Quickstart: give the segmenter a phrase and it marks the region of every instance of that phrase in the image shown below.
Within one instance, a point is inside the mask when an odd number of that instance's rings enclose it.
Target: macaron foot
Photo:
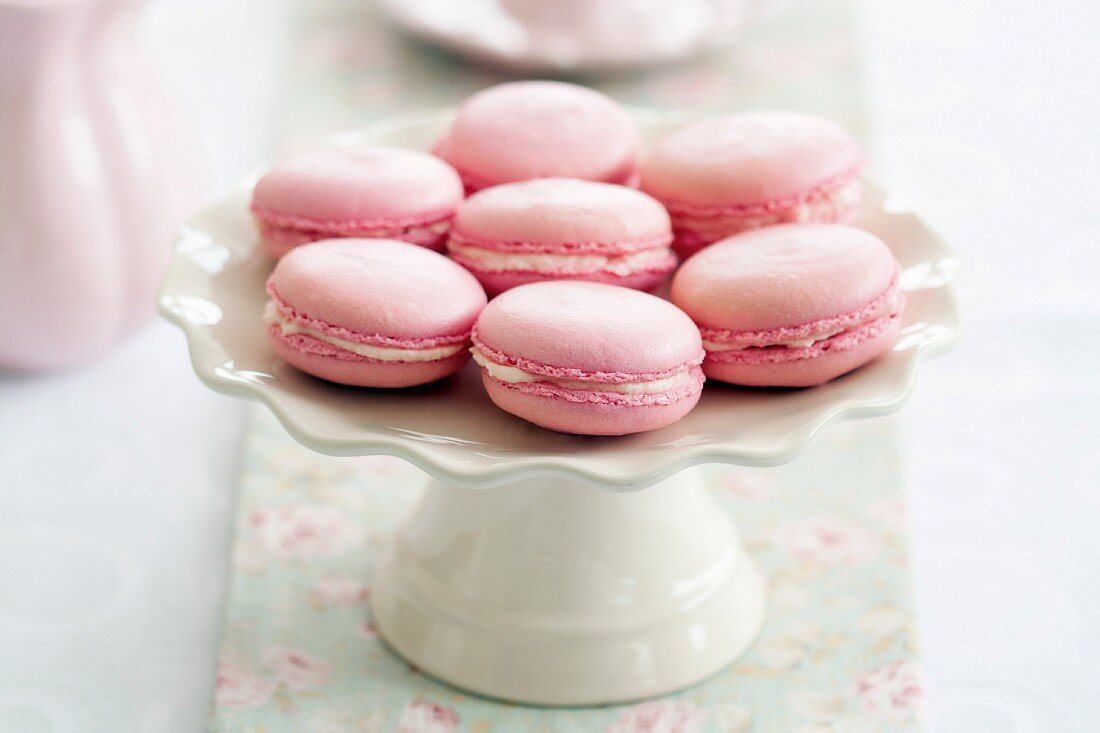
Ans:
[[[359,358],[348,358],[352,355],[331,356],[304,350],[295,346],[291,340],[272,334],[270,342],[277,356],[298,369],[323,380],[348,386],[379,388],[402,388],[431,383],[454,374],[469,361],[469,354],[465,351],[446,358],[428,362],[382,362]]]
[[[889,319],[885,327],[874,335],[847,349],[830,350],[812,358],[769,363],[725,362],[708,358],[703,363],[703,372],[711,379],[738,385],[756,387],[781,387],[800,388],[818,386],[857,369],[874,360],[891,349],[897,338],[901,321],[900,315]]]
[[[491,400],[500,408],[538,426],[563,433],[597,436],[618,436],[659,429],[677,422],[694,408],[701,396],[701,390],[696,390],[673,403],[630,406],[595,403],[567,403],[563,400],[524,392],[482,373],[483,383]]]

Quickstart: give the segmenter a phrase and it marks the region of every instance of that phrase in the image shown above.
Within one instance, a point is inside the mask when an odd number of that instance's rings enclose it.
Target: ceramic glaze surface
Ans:
[[[764,612],[763,580],[744,551],[728,514],[719,508],[695,472],[686,471],[661,484],[637,493],[612,493],[554,479],[528,480],[476,493],[434,482],[375,580],[371,603],[380,632],[390,645],[425,672],[473,692],[519,702],[556,705],[600,704],[640,699],[684,687],[714,674],[747,648],[758,632]]]
[[[567,71],[604,70],[653,65],[679,59],[739,38],[744,28],[784,3],[780,0],[681,0],[673,6],[650,0],[556,0],[553,4],[538,0],[469,0],[459,5],[447,0],[383,0],[379,5],[398,25],[415,35],[482,62],[528,71]]]
[[[197,204],[203,191],[194,142],[136,45],[135,26],[141,3],[136,0],[86,0],[82,2],[0,2],[0,368],[43,369],[77,364],[96,355],[151,316],[155,286],[170,258],[172,231]]]
[[[247,209],[252,181],[248,180],[222,202],[198,215],[180,232],[175,259],[160,292],[160,309],[187,333],[195,372],[214,389],[264,401],[294,437],[314,450],[337,455],[393,454],[409,459],[437,478],[452,484],[486,486],[548,471],[619,489],[647,487],[694,463],[721,462],[748,465],[775,465],[793,459],[831,420],[888,413],[900,407],[912,390],[920,360],[949,346],[962,331],[952,286],[957,267],[953,254],[900,194],[867,179],[865,201],[856,224],[884,239],[900,262],[908,303],[897,343],[888,354],[853,373],[811,390],[763,391],[708,384],[697,407],[678,423],[657,431],[619,438],[583,438],[546,431],[499,410],[486,398],[477,369],[470,364],[451,379],[414,390],[386,393],[342,388],[313,379],[282,362],[269,347],[259,319],[267,297],[262,286],[274,263],[257,249],[258,238]],[[380,143],[426,149],[447,129],[452,113],[431,112],[404,117],[340,139],[343,144]],[[684,122],[685,116],[636,110],[632,113],[649,140]]]

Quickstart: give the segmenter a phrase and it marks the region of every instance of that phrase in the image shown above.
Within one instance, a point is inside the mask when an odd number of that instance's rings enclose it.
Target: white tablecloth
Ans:
[[[1018,7],[990,1],[928,0],[922,3],[866,3],[865,28],[876,167],[881,175],[913,196],[961,254],[965,270],[960,286],[969,331],[960,349],[927,365],[906,416],[909,491],[927,688],[927,729],[936,733],[1092,733],[1100,728],[1100,417],[1100,287],[1100,213],[1095,172],[1100,169],[1100,73],[1094,35],[1100,24],[1100,5],[1081,1]],[[0,733],[198,731],[205,725],[212,686],[227,538],[234,515],[233,480],[243,405],[205,390],[190,372],[181,334],[155,323],[101,363],[69,374],[40,377],[0,376]],[[219,189],[270,157],[277,82],[292,16],[290,0],[156,0],[145,25],[151,46],[206,138]]]

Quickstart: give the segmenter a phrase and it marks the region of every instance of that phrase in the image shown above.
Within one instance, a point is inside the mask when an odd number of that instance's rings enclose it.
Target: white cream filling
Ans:
[[[830,195],[794,207],[793,211],[794,221],[801,222],[815,220],[823,214],[836,214],[857,207],[861,200],[863,187],[862,183],[858,178],[854,178]]]
[[[752,348],[779,347],[794,348],[806,348],[849,330],[857,329],[895,311],[897,307],[898,298],[896,294],[892,297],[886,298],[879,308],[870,313],[860,322],[847,329],[843,328],[828,330],[812,334],[804,338],[758,345],[737,344],[703,339],[704,349],[708,352],[737,351]]]
[[[501,381],[513,384],[539,382],[551,383],[566,389],[607,392],[626,394],[652,394],[668,392],[691,381],[691,372],[687,369],[662,379],[629,383],[606,383],[561,379],[533,374],[512,366],[501,364],[490,359],[475,346],[470,349],[475,362],[487,371],[490,376]]]
[[[264,324],[278,325],[283,335],[305,335],[349,352],[379,361],[398,362],[424,362],[433,361],[449,357],[462,351],[466,343],[461,343],[425,349],[407,349],[376,346],[348,341],[301,325],[287,318],[280,313],[273,303],[269,301],[263,315]]]
[[[709,352],[744,350],[750,348],[776,347],[797,348],[805,348],[843,332],[844,328],[815,334],[799,340],[792,340],[772,343],[764,345],[753,345],[718,342],[704,339],[703,344],[704,349]]]
[[[578,273],[603,271],[622,276],[659,266],[668,258],[668,248],[651,249],[620,255],[583,254],[573,255],[563,255],[543,253],[508,253],[466,245],[450,244],[449,248],[451,252],[473,261],[486,270],[495,271],[530,271],[542,273],[551,273],[565,271]]]
[[[448,231],[450,224],[449,218],[431,224],[415,225],[397,229],[397,233],[408,232],[414,232],[434,235],[438,236]],[[371,228],[358,228],[346,230],[346,236],[386,238],[395,235],[395,227],[380,226]],[[289,232],[296,232],[304,230],[321,232],[327,231],[320,227],[305,227],[287,224],[282,226],[270,225],[272,229]]]
[[[713,234],[724,236],[731,232],[731,226],[739,231],[781,223],[800,223],[835,220],[840,214],[856,207],[860,203],[863,187],[861,181],[856,177],[831,194],[785,209],[753,216],[699,217],[684,215],[676,217],[677,223],[680,227],[688,226],[693,231],[702,235]]]
[[[404,233],[409,234],[414,233],[418,234],[438,236],[448,231],[450,224],[450,220],[444,220],[428,225],[413,225],[399,230],[398,234]],[[358,229],[354,230],[355,237],[379,237],[383,238],[393,236],[395,231],[394,227],[380,227],[371,229]]]

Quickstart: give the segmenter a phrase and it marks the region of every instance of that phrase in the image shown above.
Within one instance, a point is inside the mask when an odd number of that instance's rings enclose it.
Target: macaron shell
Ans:
[[[895,281],[899,266],[887,245],[869,232],[843,225],[817,224],[793,224],[757,229],[717,242],[689,258],[676,273],[671,286],[671,300],[686,311],[702,327],[742,331],[752,331],[795,326],[844,314],[858,309],[881,294]]]
[[[703,371],[709,379],[738,385],[762,387],[811,387],[825,383],[864,365],[890,350],[897,339],[901,322],[900,316],[894,316],[886,327],[873,336],[845,349],[828,351],[812,358],[772,363],[752,363],[712,361],[709,357],[703,364]]]
[[[632,248],[615,246],[642,242],[650,246],[666,246],[671,239],[671,227],[668,214],[660,203],[646,194],[622,186],[574,179],[546,178],[497,186],[475,193],[459,206],[452,229],[465,240],[494,248],[511,249],[519,245],[544,245],[563,250],[588,243],[588,250],[623,251]]]
[[[280,239],[265,237],[261,241],[262,246],[269,256],[277,260],[281,259],[294,249],[305,243],[298,244]]]
[[[475,339],[511,357],[581,372],[626,373],[640,375],[660,374],[697,361],[702,353],[701,339],[697,328],[687,315],[669,302],[639,291],[598,283],[567,281],[555,281],[524,285],[507,291],[490,302],[477,321]]]
[[[472,274],[441,254],[405,242],[377,239],[336,239],[312,243],[295,248],[278,262],[268,282],[287,305],[313,319],[365,335],[375,334],[395,338],[422,339],[468,333],[486,302],[485,292]]]
[[[463,185],[457,173],[444,162],[431,155],[413,150],[375,146],[350,148],[330,148],[294,155],[278,163],[257,182],[253,192],[252,206],[259,215],[268,213],[293,225],[295,216],[304,218],[303,224],[326,220],[344,224],[355,222],[365,227],[377,225],[410,225],[451,213],[464,196]]]
[[[450,227],[448,220],[442,228],[439,223],[430,223],[422,226],[400,227],[374,227],[379,232],[371,235],[359,233],[348,238],[377,238],[392,239],[418,245],[439,252],[444,249]],[[328,233],[323,235],[307,230],[296,231],[288,230],[271,230],[263,223],[259,223],[262,237],[261,244],[266,252],[274,259],[280,259],[296,247],[315,241],[332,238],[338,238],[342,235]]]
[[[603,436],[614,436],[654,430],[673,424],[693,409],[701,394],[701,387],[688,397],[670,404],[660,405],[623,406],[610,404],[565,402],[559,399],[527,393],[510,387],[482,372],[483,383],[491,400],[500,408],[538,426],[564,433]]]
[[[826,119],[789,112],[757,112],[705,120],[674,131],[657,142],[641,166],[641,189],[676,209],[677,203],[687,207],[782,207],[794,205],[817,193],[838,187],[859,172],[863,157],[859,146],[843,127]]]
[[[349,386],[383,388],[400,388],[429,383],[451,375],[463,367],[469,361],[469,354],[465,350],[451,357],[429,362],[403,362],[387,363],[358,358],[334,348],[324,349],[325,345],[314,340],[314,349],[303,350],[299,341],[284,336],[276,330],[269,329],[270,342],[276,354],[285,361],[304,372],[328,381]]]
[[[549,81],[522,81],[502,84],[475,93],[460,108],[451,128],[436,146],[435,152],[458,170],[469,187],[474,188],[541,177],[561,176],[616,183],[626,182],[636,172],[636,157],[641,138],[637,127],[614,101],[599,92],[573,84]]]

